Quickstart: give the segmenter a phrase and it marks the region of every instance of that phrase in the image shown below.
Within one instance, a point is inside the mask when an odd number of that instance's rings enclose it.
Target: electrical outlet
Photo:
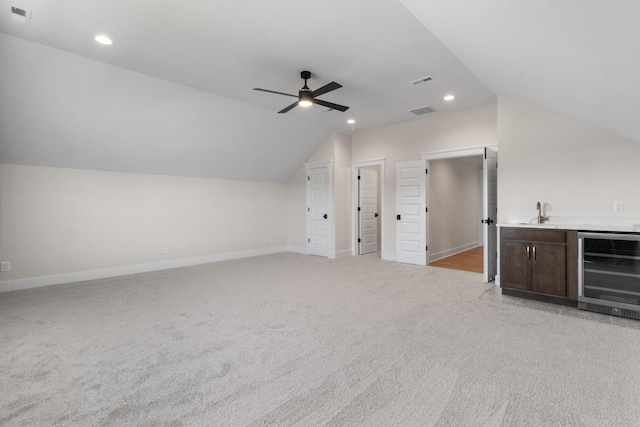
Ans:
[[[168,254],[169,254],[169,247],[164,247],[163,252],[165,255]]]
[[[185,245],[181,245],[180,248],[180,252],[182,253],[186,252],[186,247]]]
[[[0,272],[9,272],[10,270],[10,262],[8,261],[4,262],[1,262],[0,265]]]
[[[616,212],[623,212],[624,210],[624,202],[622,201],[614,201],[613,206],[613,211]]]

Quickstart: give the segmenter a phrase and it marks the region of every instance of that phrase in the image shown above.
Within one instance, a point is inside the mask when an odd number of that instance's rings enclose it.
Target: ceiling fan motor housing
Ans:
[[[313,92],[305,85],[299,92],[299,102],[303,102],[307,101],[308,102],[312,102],[314,101]]]
[[[299,94],[299,100],[298,102],[300,106],[306,107],[311,105],[314,101],[313,91],[311,91],[307,85],[307,79],[311,78],[311,73],[308,71],[301,71],[301,78],[305,80],[304,86],[300,89]]]

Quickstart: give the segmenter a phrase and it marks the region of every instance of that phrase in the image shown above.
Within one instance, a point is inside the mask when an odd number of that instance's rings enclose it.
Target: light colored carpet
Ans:
[[[193,425],[256,426],[268,425],[463,426],[640,425],[640,322],[579,311],[574,309],[501,296],[499,288],[481,282],[480,274],[386,262],[372,255],[333,260],[287,253],[108,279],[0,294],[0,425],[19,426],[70,425]]]

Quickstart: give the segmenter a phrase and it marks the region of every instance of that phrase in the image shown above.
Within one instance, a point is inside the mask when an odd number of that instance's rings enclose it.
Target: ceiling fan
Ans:
[[[316,99],[316,97],[340,88],[343,86],[335,82],[332,82],[313,91],[307,86],[307,80],[311,78],[311,72],[307,71],[301,71],[301,77],[305,82],[303,87],[299,91],[299,95],[295,95],[259,88],[254,88],[254,90],[298,98],[298,101],[297,101],[277,113],[285,113],[297,106],[306,107],[310,106],[314,104],[320,105],[325,107],[343,112],[349,109],[349,107],[336,104]]]

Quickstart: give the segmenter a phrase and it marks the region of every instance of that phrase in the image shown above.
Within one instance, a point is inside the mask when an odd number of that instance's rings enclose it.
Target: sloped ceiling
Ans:
[[[427,28],[494,93],[516,99],[575,119],[640,143],[640,57],[637,53],[640,36],[640,2],[633,0],[602,1],[598,0],[517,0],[446,0],[399,0]]]
[[[286,182],[334,131],[349,133],[420,119],[408,110],[430,104],[437,111],[428,117],[494,103],[498,94],[513,98],[640,142],[640,57],[635,53],[640,34],[640,1],[567,0],[563,1],[455,0],[327,0],[320,2],[293,0],[247,0],[185,1],[151,0],[95,2],[80,0],[0,0],[0,162],[89,169],[280,182]],[[258,87],[295,94],[302,84],[299,72],[308,69],[314,74],[308,84],[314,89],[334,80],[345,86],[321,98],[351,107],[347,112],[327,111],[323,107],[297,108],[284,115],[275,113],[290,103],[291,98],[251,90]],[[30,11],[30,26],[11,19],[11,5]],[[108,47],[96,44],[92,38],[99,33],[109,35],[115,43]],[[417,86],[409,83],[430,74],[435,80]],[[450,92],[457,97],[452,103],[441,99]],[[350,117],[356,120],[355,126],[345,123]]]
[[[118,171],[281,182],[286,182],[334,131],[349,133],[420,119],[408,110],[429,105],[437,111],[431,117],[496,102],[496,97],[397,0],[326,0],[319,2],[292,0],[182,0],[113,0],[106,2],[79,0],[0,0],[0,162]],[[352,107],[344,114],[314,105],[307,110],[299,107],[286,114],[277,114],[292,98],[251,90],[256,86],[295,95],[303,83],[299,73],[307,69],[314,74],[308,85],[313,89],[335,80],[344,87],[320,98]],[[12,19],[11,5],[30,12],[30,25]],[[110,47],[97,44],[93,39],[96,34],[107,34],[114,42]],[[435,80],[415,86],[410,82],[430,74]],[[442,99],[449,92],[457,97],[450,103]]]

